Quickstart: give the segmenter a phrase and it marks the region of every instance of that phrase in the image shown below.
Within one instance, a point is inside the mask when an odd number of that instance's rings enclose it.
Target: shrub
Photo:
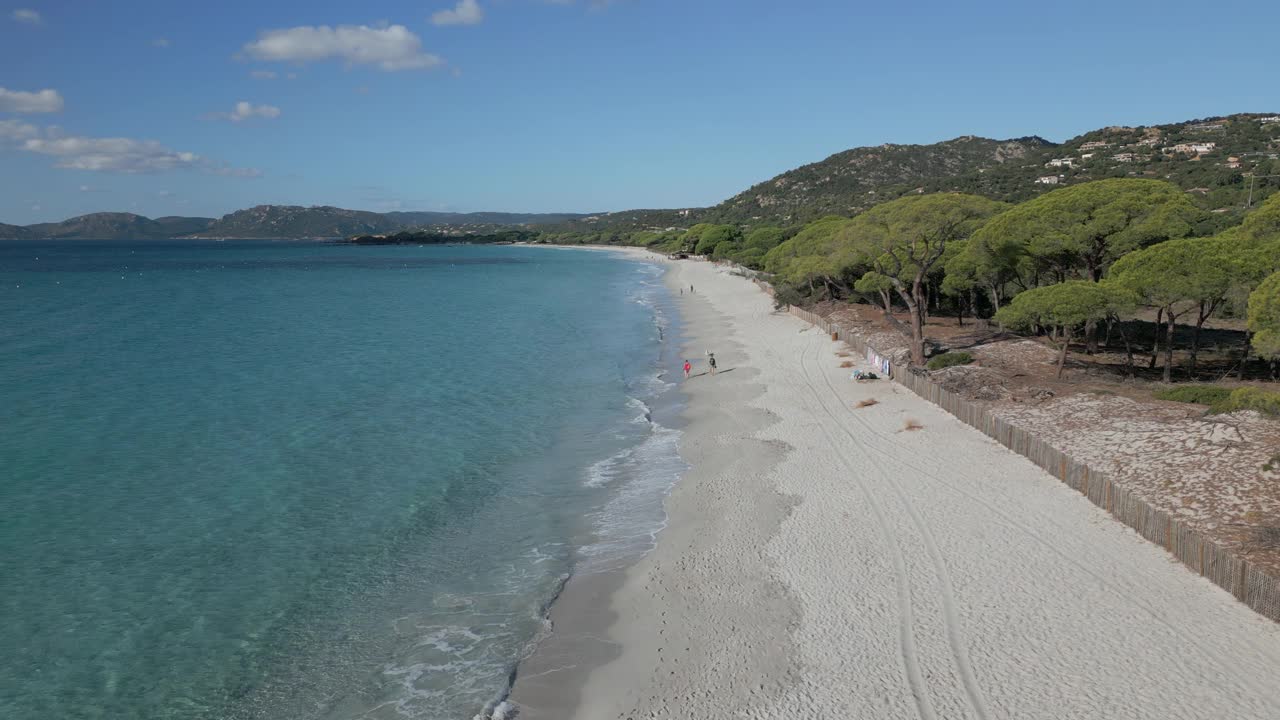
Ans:
[[[1254,387],[1244,387],[1233,390],[1227,388],[1202,386],[1188,386],[1159,391],[1155,395],[1158,399],[1178,402],[1195,403],[1209,406],[1211,414],[1222,414],[1245,410],[1254,410],[1265,415],[1280,416],[1280,392],[1268,391]]]
[[[1157,399],[1176,402],[1200,404],[1211,406],[1223,402],[1230,396],[1232,391],[1226,388],[1202,385],[1177,387],[1159,391],[1154,394]]]
[[[1254,387],[1244,387],[1231,392],[1230,396],[1224,401],[1211,407],[1211,411],[1215,413],[1227,413],[1242,410],[1254,410],[1263,414],[1273,416],[1280,416],[1280,392],[1270,392]]]
[[[973,360],[972,354],[965,352],[946,352],[930,359],[927,364],[928,370],[939,370],[954,366],[970,364]]]

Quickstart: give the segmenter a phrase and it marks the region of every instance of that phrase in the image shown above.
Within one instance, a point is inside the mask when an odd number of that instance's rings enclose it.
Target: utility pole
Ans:
[[[1259,176],[1251,174],[1250,177],[1250,184],[1248,198],[1246,205],[1246,209],[1250,208],[1252,203],[1252,199],[1256,178],[1260,177],[1264,179],[1273,178],[1280,178],[1280,175],[1265,175]]]

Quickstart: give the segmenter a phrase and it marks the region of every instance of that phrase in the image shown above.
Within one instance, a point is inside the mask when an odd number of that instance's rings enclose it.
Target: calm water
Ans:
[[[674,375],[672,311],[656,267],[602,253],[511,247],[363,248],[309,244],[3,243],[0,250],[0,716],[7,719],[152,718],[473,718],[504,698],[514,666],[544,630],[543,613],[568,574],[621,563],[646,548],[662,519],[661,498],[682,469],[668,421],[675,399],[662,375]]]

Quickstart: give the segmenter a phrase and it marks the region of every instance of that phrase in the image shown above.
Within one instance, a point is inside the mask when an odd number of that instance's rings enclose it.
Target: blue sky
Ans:
[[[0,6],[0,222],[27,224],[103,210],[214,216],[259,203],[327,204],[366,209],[589,211],[711,205],[765,178],[850,147],[885,143],[928,143],[966,134],[1001,138],[1038,134],[1057,141],[1103,125],[1171,122],[1218,114],[1280,111],[1274,52],[1280,3],[1094,2],[879,3],[736,0],[434,0],[182,3],[19,0]]]

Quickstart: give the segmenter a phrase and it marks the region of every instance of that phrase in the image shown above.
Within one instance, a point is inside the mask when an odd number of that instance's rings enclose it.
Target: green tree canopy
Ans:
[[[1109,318],[1130,313],[1137,302],[1136,296],[1128,288],[1109,282],[1097,283],[1085,280],[1075,280],[1028,290],[1014,297],[1010,304],[1000,309],[995,317],[998,322],[1013,329],[1056,328],[1061,330],[1057,376],[1061,377],[1071,339],[1076,331],[1086,326]]]
[[[799,233],[768,251],[764,259],[765,270],[771,273],[784,274],[789,264],[797,258],[805,256],[822,255],[833,255],[842,245],[835,240],[839,231],[853,222],[848,218],[837,216],[828,216],[805,225]]]
[[[712,259],[717,260],[722,260],[729,259],[738,249],[737,243],[732,240],[724,240],[717,244],[711,254]]]
[[[1251,243],[1269,243],[1280,239],[1280,193],[1273,195],[1255,209],[1246,215],[1240,227],[1243,239]]]
[[[740,232],[732,225],[706,225],[699,235],[698,240],[694,248],[694,253],[701,255],[710,255],[720,243],[727,241],[734,242],[738,237]]]
[[[1197,321],[1190,366],[1193,372],[1200,330],[1207,319],[1228,296],[1239,275],[1244,250],[1233,233],[1224,237],[1206,238],[1182,238],[1163,242],[1126,254],[1112,265],[1109,278],[1115,283],[1133,291],[1142,303],[1162,309],[1167,328],[1166,332],[1164,382],[1171,381],[1173,340],[1177,319],[1187,312],[1196,311]]]
[[[979,244],[994,248],[1015,242],[1031,257],[1063,278],[1078,277],[1099,281],[1111,263],[1129,251],[1158,242],[1189,235],[1203,214],[1177,186],[1157,180],[1114,178],[1079,184],[1056,190],[1016,206],[991,221],[975,237]]]
[[[786,237],[786,230],[773,226],[763,226],[753,230],[746,238],[743,244],[746,249],[758,249],[763,252],[767,252],[782,243]]]
[[[926,278],[941,266],[950,244],[962,241],[970,236],[990,218],[1005,208],[1004,204],[977,196],[957,193],[940,193],[931,195],[911,195],[877,206],[858,216],[840,235],[838,240],[848,246],[846,263],[861,258],[877,276],[886,277],[911,311],[912,363],[924,365],[924,310],[926,306]]]
[[[1264,357],[1272,359],[1280,359],[1280,271],[1268,277],[1251,295],[1248,304],[1248,327],[1254,333],[1253,344],[1258,353]]]

